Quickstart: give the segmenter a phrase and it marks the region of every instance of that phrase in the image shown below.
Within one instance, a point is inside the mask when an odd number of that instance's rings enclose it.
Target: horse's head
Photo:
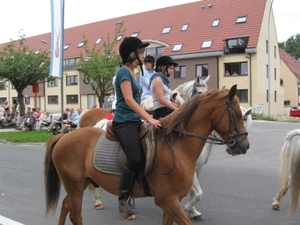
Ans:
[[[197,76],[197,77],[194,83],[193,82],[193,87],[190,93],[191,93],[191,96],[189,96],[189,98],[193,96],[196,94],[201,94],[206,91],[208,90],[207,82],[209,81],[210,75],[208,75],[203,81],[200,76]]]
[[[228,95],[226,97],[226,103],[224,106],[223,110],[217,109],[215,114],[214,112],[215,118],[213,124],[213,128],[220,136],[224,141],[227,146],[227,152],[232,155],[245,154],[249,148],[250,144],[247,137],[248,133],[245,129],[244,122],[244,116],[240,107],[238,98],[236,95],[237,85],[235,85],[230,88]],[[252,111],[250,110],[247,112],[249,113]],[[245,115],[248,116],[249,114]]]

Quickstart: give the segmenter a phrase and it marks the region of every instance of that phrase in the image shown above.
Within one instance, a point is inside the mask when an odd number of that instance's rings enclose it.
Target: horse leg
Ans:
[[[66,195],[66,196],[63,200],[62,204],[61,211],[59,219],[58,225],[64,225],[66,220],[66,218],[68,214],[70,211],[70,204],[68,195]]]
[[[183,209],[177,197],[176,199],[170,200],[171,201],[165,200],[163,204],[157,205],[164,210],[163,214],[162,225],[172,225],[174,220],[178,225],[193,225],[193,224],[189,218],[188,218]]]
[[[198,202],[202,199],[203,193],[203,192],[198,181],[198,178],[196,172],[194,174],[194,178],[192,186],[190,192],[189,191],[190,198],[189,202],[183,205],[183,208],[184,210],[190,218],[192,218],[197,221],[203,221],[204,219],[200,212],[196,210],[195,206],[197,202]]]
[[[288,183],[287,181],[284,186],[277,194],[273,199],[274,201],[272,204],[273,209],[276,210],[280,210],[280,206],[279,203],[284,195],[285,195],[288,190],[290,186],[290,178]]]
[[[102,210],[104,207],[101,201],[101,195],[103,191],[103,187],[102,189],[99,185],[99,187],[95,188],[94,201],[95,199],[95,209],[100,210]]]

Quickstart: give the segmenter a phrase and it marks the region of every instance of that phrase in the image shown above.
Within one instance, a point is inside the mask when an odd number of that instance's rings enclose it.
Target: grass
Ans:
[[[278,121],[276,118],[272,117],[264,116],[262,115],[252,114],[252,119],[254,120],[258,120],[273,121]]]
[[[5,140],[10,142],[19,143],[26,143],[30,142],[35,143],[46,143],[53,135],[52,133],[48,133],[45,131],[18,131],[14,132],[0,132],[0,140]]]

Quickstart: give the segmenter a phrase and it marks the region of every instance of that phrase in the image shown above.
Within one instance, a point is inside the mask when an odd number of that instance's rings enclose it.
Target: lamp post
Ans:
[[[271,66],[270,53],[271,49],[270,38],[270,20],[272,9],[272,7],[274,0],[271,0],[271,4],[269,9],[268,24],[268,72],[267,70],[268,74],[268,115],[270,118],[271,114]]]

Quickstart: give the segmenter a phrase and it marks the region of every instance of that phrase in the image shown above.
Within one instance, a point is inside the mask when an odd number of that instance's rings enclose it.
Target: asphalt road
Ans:
[[[233,157],[226,154],[224,146],[214,146],[208,164],[204,166],[200,179],[200,183],[204,193],[203,199],[197,204],[197,208],[203,215],[205,220],[201,222],[194,222],[194,224],[209,225],[281,225],[290,205],[290,191],[283,199],[281,203],[281,211],[272,210],[271,205],[279,187],[278,170],[278,159],[283,140],[287,132],[299,128],[299,123],[286,123],[255,121],[249,133],[249,138],[251,145],[251,150],[245,155]],[[50,225],[57,224],[62,200],[64,193],[63,187],[56,212],[45,217],[45,205],[43,175],[43,159],[45,149],[43,145],[22,146],[18,145],[6,145],[0,143],[0,224],[7,225],[1,221],[2,216],[26,225]],[[135,221],[126,221],[117,211],[117,198],[104,191],[102,199],[106,209],[99,211],[94,209],[93,194],[86,191],[83,200],[83,221],[85,225],[100,224],[115,224],[146,225],[161,224],[162,212],[154,203],[152,198],[136,199],[136,206],[140,211]],[[289,225],[300,225],[300,207]],[[296,136],[293,141],[293,147],[298,140]],[[71,224],[69,219],[66,224]],[[183,202],[187,201],[186,197]]]

